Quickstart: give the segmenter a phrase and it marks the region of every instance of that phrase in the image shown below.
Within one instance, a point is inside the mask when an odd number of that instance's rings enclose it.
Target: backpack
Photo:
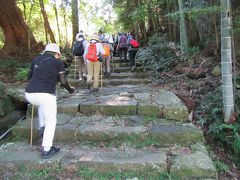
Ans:
[[[84,50],[83,43],[84,40],[80,41],[75,41],[75,42],[73,46],[73,54],[76,56],[82,56],[84,54]]]
[[[103,48],[105,52],[103,55],[105,57],[111,56],[110,55],[110,49],[109,45],[105,44],[103,44]]]
[[[128,46],[127,43],[127,37],[123,36],[121,36],[119,42],[119,48],[126,48]]]
[[[96,43],[90,43],[90,44],[88,48],[88,52],[86,56],[87,59],[92,62],[97,62],[98,61],[97,52]]]
[[[136,48],[140,47],[139,46],[139,44],[137,40],[133,39],[131,39],[130,42],[131,47]]]

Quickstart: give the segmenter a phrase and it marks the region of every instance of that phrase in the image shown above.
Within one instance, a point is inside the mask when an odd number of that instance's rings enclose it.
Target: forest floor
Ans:
[[[197,78],[196,79],[187,77],[187,74],[180,74],[175,70],[171,70],[160,75],[160,80],[154,80],[153,86],[166,89],[171,91],[175,93],[187,106],[191,116],[190,119],[195,125],[199,126],[194,117],[194,111],[196,107],[208,92],[213,92],[216,87],[220,85],[221,76],[216,77],[207,73],[205,77]],[[232,163],[227,152],[214,141],[206,135],[207,128],[203,128],[204,133],[205,135],[206,143],[214,153],[216,157],[222,161],[230,167],[230,171],[220,175],[222,177],[219,179],[240,179],[240,171],[239,167],[235,167],[234,163]],[[16,69],[14,68],[0,68],[0,81],[7,83],[13,83],[17,82],[15,77]]]

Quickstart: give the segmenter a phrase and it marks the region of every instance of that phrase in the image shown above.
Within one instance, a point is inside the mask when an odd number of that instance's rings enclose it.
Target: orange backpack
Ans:
[[[88,52],[86,56],[87,59],[92,62],[97,62],[98,61],[97,52],[96,43],[90,43],[90,44],[88,48]]]
[[[105,53],[104,52],[103,56],[106,57],[110,56],[110,49],[109,45],[105,44],[103,44],[103,46]]]

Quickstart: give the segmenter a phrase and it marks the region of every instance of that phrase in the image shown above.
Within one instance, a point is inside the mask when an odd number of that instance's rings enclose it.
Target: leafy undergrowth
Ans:
[[[223,120],[223,110],[221,89],[220,82],[221,77],[207,76],[208,77],[193,80],[183,75],[176,74],[175,71],[169,71],[161,74],[159,79],[155,82],[155,88],[163,88],[169,90],[173,92],[185,103],[188,108],[190,114],[189,121],[193,123],[197,126],[203,130],[206,140],[206,144],[209,148],[210,152],[212,152],[211,156],[219,172],[219,176],[225,179],[239,179],[240,177],[240,119],[235,115],[231,123],[225,123]],[[236,103],[237,115],[240,108],[240,99],[239,90],[236,93]]]
[[[204,78],[192,79],[187,77],[186,74],[182,74],[176,73],[176,69],[168,71],[166,71],[160,74],[158,79],[154,79],[156,88],[163,88],[169,90],[173,92],[185,103],[188,108],[190,114],[189,121],[193,123],[197,126],[203,130],[205,137],[207,146],[208,146],[215,164],[219,172],[219,175],[223,178],[236,179],[240,179],[240,120],[237,115],[239,114],[240,106],[240,97],[238,89],[236,92],[236,113],[233,117],[230,123],[225,123],[223,120],[223,113],[222,96],[220,83],[221,79],[221,76],[214,76],[211,74],[207,74]]]

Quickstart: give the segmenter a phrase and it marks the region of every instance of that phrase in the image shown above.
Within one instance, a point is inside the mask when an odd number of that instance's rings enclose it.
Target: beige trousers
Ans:
[[[100,63],[99,61],[95,62],[90,62],[90,60],[87,64],[87,69],[88,73],[87,78],[87,83],[92,83],[93,81],[93,88],[96,89],[99,87],[99,81],[100,67]]]
[[[82,77],[87,75],[87,66],[85,65],[83,56],[75,56],[75,58],[78,64],[79,76],[79,78],[84,78]]]

